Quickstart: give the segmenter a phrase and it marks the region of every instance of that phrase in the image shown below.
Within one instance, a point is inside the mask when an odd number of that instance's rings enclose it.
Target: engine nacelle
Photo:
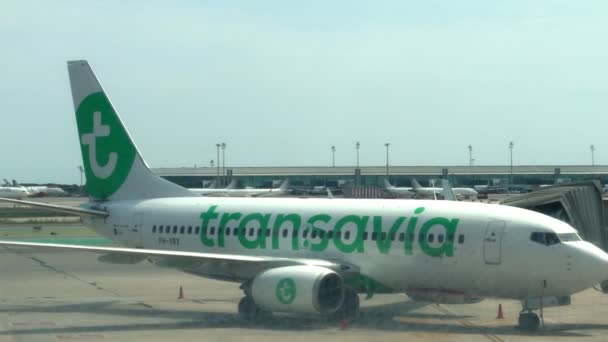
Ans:
[[[432,289],[411,289],[405,292],[410,298],[415,301],[435,303],[442,304],[471,304],[481,302],[483,299],[483,297],[476,296],[462,293],[458,292],[436,290]]]
[[[334,271],[323,267],[302,265],[304,266],[289,266],[270,269],[259,274],[254,278],[251,288],[251,295],[255,303],[263,309],[279,312],[308,313],[318,313],[325,314],[335,312],[342,304],[344,300],[344,290],[342,277]]]

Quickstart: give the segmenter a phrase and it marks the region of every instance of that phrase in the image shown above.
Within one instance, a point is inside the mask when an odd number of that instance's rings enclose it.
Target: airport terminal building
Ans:
[[[512,184],[522,187],[532,187],[547,184],[577,182],[591,180],[598,180],[604,185],[608,180],[608,166],[604,165],[531,165],[529,166],[459,166],[388,166],[365,166],[358,168],[351,166],[328,167],[318,166],[286,167],[233,167],[227,168],[201,167],[159,168],[152,170],[157,174],[171,181],[186,187],[201,187],[215,180],[220,184],[226,184],[232,179],[236,179],[241,186],[260,187],[271,187],[275,182],[288,179],[293,186],[318,186],[339,187],[349,184],[357,184],[363,187],[382,187],[384,179],[388,176],[394,186],[409,186],[413,178],[427,186],[431,181],[448,178],[453,186],[494,185],[505,185]]]

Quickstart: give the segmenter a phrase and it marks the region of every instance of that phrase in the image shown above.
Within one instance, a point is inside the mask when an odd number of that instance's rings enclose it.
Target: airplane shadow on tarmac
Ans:
[[[80,325],[65,327],[55,326],[27,327],[0,331],[0,336],[40,334],[70,334],[113,333],[117,332],[221,328],[261,329],[291,331],[302,331],[332,329],[338,328],[340,324],[315,316],[275,315],[269,316],[255,323],[244,321],[234,312],[207,312],[199,310],[191,310],[157,309],[145,303],[136,303],[128,304],[115,301],[105,301],[80,304],[27,306],[0,306],[0,313],[18,314],[37,313],[62,314],[71,313],[85,313],[101,315],[171,319],[177,322],[131,323],[120,324]],[[411,312],[428,304],[409,301],[362,308],[360,317],[348,325],[347,329],[415,332],[463,335],[525,335],[513,326],[479,327],[469,324],[463,324],[461,320],[465,320],[471,316],[444,314],[430,314]],[[530,335],[548,336],[587,337],[592,335],[580,332],[585,330],[608,329],[608,324],[552,324],[542,331]],[[445,322],[421,322],[425,319],[441,320]],[[411,318],[416,322],[403,322]]]

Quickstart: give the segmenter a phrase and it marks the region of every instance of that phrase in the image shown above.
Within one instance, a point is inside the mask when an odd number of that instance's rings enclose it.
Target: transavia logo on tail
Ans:
[[[101,179],[107,179],[115,171],[118,156],[116,152],[110,152],[108,163],[102,166],[98,164],[96,149],[97,145],[97,137],[106,137],[110,135],[110,130],[109,126],[101,124],[101,112],[97,111],[93,113],[94,121],[93,132],[91,133],[83,134],[81,144],[89,147],[88,151],[89,157],[89,164],[95,177]]]
[[[278,282],[276,288],[276,295],[279,302],[283,304],[291,304],[295,300],[296,294],[296,286],[294,280],[290,278],[285,278]]]
[[[118,190],[128,176],[135,157],[135,149],[112,107],[104,94],[100,92],[87,96],[80,104],[76,114],[81,143],[81,149],[87,180],[87,190],[93,197],[102,199],[108,197]]]

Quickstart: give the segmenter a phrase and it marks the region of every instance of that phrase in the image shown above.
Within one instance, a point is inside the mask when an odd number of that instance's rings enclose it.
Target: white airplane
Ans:
[[[389,179],[384,179],[384,187],[386,191],[395,196],[399,198],[406,198],[410,199],[416,197],[416,193],[412,187],[396,187],[391,184],[388,180]]]
[[[30,196],[30,193],[25,188],[21,187],[13,187],[3,186],[1,187],[0,188],[0,198],[22,199]]]
[[[584,242],[570,225],[542,214],[514,207],[458,201],[266,198],[219,198],[193,196],[192,192],[157,176],[151,172],[86,61],[71,61],[68,66],[82,155],[90,201],[79,208],[75,208],[8,199],[3,200],[79,215],[85,224],[123,247],[101,247],[25,242],[0,241],[0,246],[58,249],[101,253],[100,262],[133,263],[148,260],[160,266],[176,268],[195,275],[240,283],[245,295],[238,305],[239,315],[250,320],[265,312],[314,313],[330,317],[356,317],[359,306],[358,292],[369,295],[391,292],[406,293],[414,300],[442,303],[470,303],[480,301],[484,297],[497,297],[521,300],[523,307],[518,326],[526,330],[537,330],[540,318],[532,311],[544,307],[569,304],[571,295],[608,279],[608,254],[589,242]]]
[[[188,189],[192,192],[198,195],[204,196],[221,197],[278,197],[288,195],[289,188],[289,184],[288,180],[284,180],[279,188],[252,188],[238,189],[230,186],[223,189],[214,189],[202,188],[198,189],[194,188]]]
[[[438,199],[438,195],[441,195],[444,200],[450,200],[452,201],[457,200],[456,196],[448,181],[446,180],[442,180],[442,188],[432,188],[438,191],[423,192],[425,191],[416,190],[412,187],[398,187],[392,186],[386,178],[384,181],[385,188],[388,192],[393,194],[401,198],[413,198],[417,196],[423,196],[431,197],[435,200]]]
[[[203,196],[215,196],[223,194],[226,190],[228,190],[236,188],[237,181],[233,179],[225,188],[216,188],[215,186],[216,182],[215,180],[211,183],[209,187],[199,188],[189,188],[187,189],[198,195]]]
[[[420,196],[425,197],[434,198],[437,194],[441,194],[444,188],[434,187],[423,187],[414,179],[412,179],[412,190]],[[476,199],[478,195],[478,192],[471,188],[452,188],[454,195],[459,198]]]
[[[68,194],[62,189],[58,187],[38,186],[26,186],[27,191],[31,194],[31,196],[37,197],[56,196],[64,196]]]
[[[58,187],[38,186],[24,186],[20,185],[17,181],[13,180],[12,187],[16,187],[24,189],[27,191],[30,197],[58,196],[63,196],[68,194],[64,190]],[[10,183],[5,178],[4,181],[5,186],[11,187]]]

